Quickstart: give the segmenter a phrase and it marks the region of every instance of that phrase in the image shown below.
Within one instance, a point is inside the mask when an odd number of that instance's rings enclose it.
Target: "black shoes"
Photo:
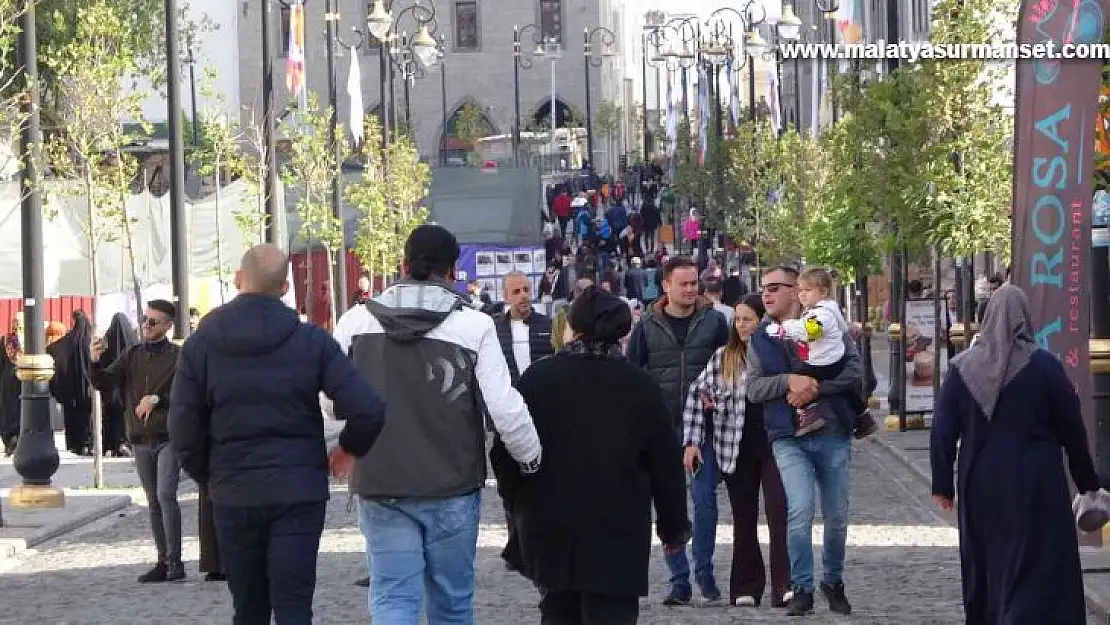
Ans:
[[[355,586],[367,588],[370,586],[370,578],[368,577],[357,579],[354,583]]]
[[[824,583],[819,584],[822,593],[826,599],[830,611],[838,614],[847,615],[851,614],[851,606],[846,597],[844,585],[841,581],[836,584],[832,585]]]
[[[227,581],[227,578],[225,574],[218,572],[210,572],[205,575],[204,581],[208,582],[212,582]]]
[[[160,562],[149,571],[138,578],[138,583],[156,583],[180,581],[185,579],[186,575],[183,564],[179,562],[170,565]]]
[[[813,613],[814,609],[814,598],[812,592],[799,588],[795,588],[791,597],[788,601],[786,615],[789,616],[805,616]]]
[[[663,601],[663,605],[672,607],[689,606],[691,602],[692,594],[690,588],[683,588],[673,587],[668,595]]]

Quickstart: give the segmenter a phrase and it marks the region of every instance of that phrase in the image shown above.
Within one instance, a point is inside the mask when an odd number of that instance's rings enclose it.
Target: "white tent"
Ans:
[[[146,192],[129,197],[128,211],[134,222],[132,233],[136,267],[132,270],[124,241],[104,242],[98,248],[97,325],[105,324],[116,311],[135,315],[134,290],[137,281],[144,301],[156,297],[171,299],[171,275],[170,198],[168,194],[160,198]],[[246,239],[236,223],[235,215],[245,211],[254,212],[256,199],[247,194],[245,182],[237,181],[221,190],[217,225],[217,207],[214,194],[198,201],[186,201],[191,284],[189,300],[203,310],[220,303],[220,278],[229,283],[246,248],[258,242],[262,234]],[[48,184],[44,202],[44,284],[46,298],[62,296],[91,296],[89,246],[85,231],[87,216],[84,197],[61,194],[56,184]],[[0,298],[22,298],[19,183],[0,183]],[[222,263],[217,262],[217,240],[222,254]]]

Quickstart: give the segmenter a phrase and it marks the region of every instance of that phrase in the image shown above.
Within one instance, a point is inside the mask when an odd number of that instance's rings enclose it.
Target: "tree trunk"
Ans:
[[[224,267],[222,245],[222,218],[220,205],[222,181],[221,162],[217,150],[214,163],[215,171],[215,178],[216,186],[214,199],[215,203],[216,233],[216,250],[217,276],[220,301],[221,305],[225,303],[224,271]]]
[[[337,321],[336,312],[336,281],[337,271],[335,265],[335,251],[329,246],[325,246],[326,261],[329,274],[327,293],[329,305],[329,330],[334,329]]]
[[[127,192],[123,187],[123,176],[121,154],[117,148],[116,154],[119,177],[122,220],[126,246],[126,251],[132,276],[132,289],[136,304],[137,318],[141,318],[143,308],[140,282],[138,277],[133,235],[131,228],[130,219],[127,203]],[[144,177],[144,190],[145,188],[145,174]]]
[[[99,230],[96,222],[96,218],[93,194],[93,187],[92,174],[89,163],[87,164],[84,179],[88,220],[86,236],[89,247],[90,275],[90,288],[94,306],[98,296],[99,286],[98,279],[97,252],[98,242],[97,237]]]

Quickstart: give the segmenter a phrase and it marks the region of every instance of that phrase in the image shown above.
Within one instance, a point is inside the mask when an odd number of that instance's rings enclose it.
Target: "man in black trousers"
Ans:
[[[384,424],[384,403],[324,329],[300,322],[296,313],[280,300],[287,291],[288,257],[274,245],[259,245],[246,252],[235,281],[239,294],[233,301],[212,311],[183,347],[174,383],[169,420],[170,442],[186,472],[210,492],[221,560],[234,603],[234,625],[262,625],[271,623],[311,623],[317,556],[329,498],[328,471],[345,478],[354,460],[370,451]],[[318,394],[322,392],[332,399],[337,415],[347,420],[336,450],[328,457]]]

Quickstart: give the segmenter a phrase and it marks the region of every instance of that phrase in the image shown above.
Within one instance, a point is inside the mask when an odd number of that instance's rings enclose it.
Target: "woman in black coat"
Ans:
[[[51,394],[62,407],[64,415],[66,449],[77,455],[91,455],[92,438],[91,419],[93,397],[91,384],[89,380],[91,335],[91,323],[83,310],[75,310],[72,316],[73,326],[63,338],[47,347],[46,351],[54,360],[55,373],[49,384]]]
[[[21,350],[19,335],[11,333],[3,339],[3,350],[0,354],[0,438],[5,456],[11,457],[14,453],[21,426],[21,383],[18,379],[16,373],[17,368],[16,364]]]
[[[123,390],[118,383],[102,385],[100,396],[102,411],[102,438],[104,450],[117,457],[129,457],[125,419],[125,403]],[[129,348],[137,342],[137,333],[125,314],[117,313],[113,316],[104,338],[106,349],[100,360],[106,363],[112,363]]]
[[[503,448],[495,447],[491,459],[519,542],[503,554],[508,562],[540,588],[543,625],[582,623],[631,624],[637,622],[640,596],[647,596],[653,500],[658,520],[657,535],[670,552],[681,547],[690,538],[681,451],[659,388],[647,375],[624,360],[617,343],[631,330],[630,309],[620,298],[591,287],[577,297],[567,317],[575,338],[559,354],[532,364],[517,386],[528,405],[544,448],[541,469],[525,477]],[[566,397],[590,397],[589,402],[567,402]]]

